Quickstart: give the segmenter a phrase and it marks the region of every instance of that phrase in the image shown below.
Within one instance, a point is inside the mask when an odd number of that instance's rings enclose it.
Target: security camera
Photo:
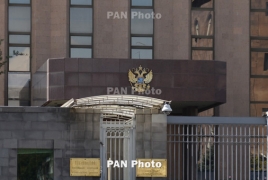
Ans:
[[[268,117],[268,111],[264,113],[263,116],[264,117]]]
[[[169,115],[172,111],[171,107],[170,106],[169,102],[165,102],[164,107],[163,105],[162,111],[164,114]]]

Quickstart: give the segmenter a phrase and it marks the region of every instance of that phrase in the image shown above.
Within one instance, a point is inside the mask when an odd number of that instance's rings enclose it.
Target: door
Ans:
[[[117,115],[109,115],[105,114],[107,115],[102,115],[101,121],[100,132],[100,137],[102,146],[101,147],[101,153],[102,173],[101,180],[135,180],[135,168],[131,168],[131,161],[135,159],[135,118],[128,118]],[[114,163],[108,169],[107,167],[107,160],[112,160],[110,161]]]

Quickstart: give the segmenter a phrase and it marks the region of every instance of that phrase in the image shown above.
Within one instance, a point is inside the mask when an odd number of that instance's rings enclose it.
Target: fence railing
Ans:
[[[266,118],[232,118],[210,117],[168,117],[168,123],[167,130],[168,134],[167,139],[168,171],[168,179],[171,180],[252,180],[267,180],[267,133]]]

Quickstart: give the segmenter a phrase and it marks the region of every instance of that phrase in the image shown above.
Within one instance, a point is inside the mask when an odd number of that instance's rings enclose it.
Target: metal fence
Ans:
[[[171,180],[252,180],[267,180],[267,128],[265,118],[232,118],[210,117],[169,117],[167,129],[168,135],[167,139],[168,169],[168,179]]]

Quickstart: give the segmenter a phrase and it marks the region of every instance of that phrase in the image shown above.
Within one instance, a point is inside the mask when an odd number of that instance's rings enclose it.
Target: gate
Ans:
[[[109,114],[103,114],[101,118],[101,122],[100,129],[101,127],[100,135],[101,143],[102,141],[101,153],[102,173],[101,180],[130,180],[134,179],[135,175],[135,168],[131,168],[131,160],[135,159],[135,129],[135,119],[133,118],[119,115]],[[121,166],[121,161],[127,162],[127,167],[117,167],[115,164],[110,167],[112,168],[107,168],[107,160],[112,160],[113,162],[117,161]]]
[[[171,180],[267,180],[267,128],[265,118],[241,118],[203,117],[168,117],[167,136],[168,145],[167,143],[168,169],[168,179]]]

